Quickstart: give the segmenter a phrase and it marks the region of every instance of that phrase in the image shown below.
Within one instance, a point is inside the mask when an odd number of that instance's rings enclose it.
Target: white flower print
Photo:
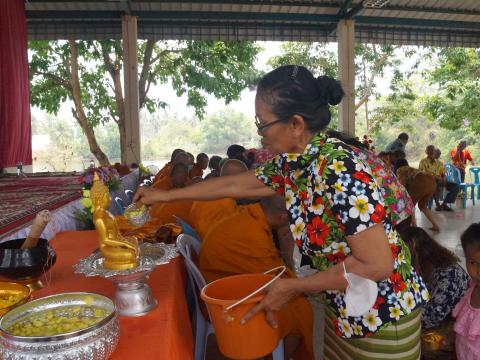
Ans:
[[[397,305],[393,306],[395,307],[389,307],[390,314],[390,318],[396,318],[394,319],[399,320],[401,315],[402,315],[402,312],[399,306]]]
[[[349,216],[352,218],[356,218],[360,217],[361,222],[367,222],[370,220],[370,216],[374,211],[374,206],[370,203],[368,198],[364,195],[356,196],[352,194],[349,198],[349,204],[354,206],[349,209]]]
[[[344,167],[344,162],[342,161],[333,160],[332,164],[328,167],[333,170],[334,170],[335,174],[338,175],[347,170],[345,166]]]
[[[413,294],[410,292],[406,292],[403,297],[400,301],[403,308],[407,310],[408,314],[409,313],[415,308],[416,304]]]
[[[375,309],[371,309],[367,314],[363,316],[363,318],[362,322],[364,326],[366,326],[369,330],[373,332],[377,330],[378,326],[380,326],[382,323],[381,319],[378,316],[378,311]]]
[[[345,205],[346,201],[345,201],[347,198],[346,193],[342,192],[338,192],[340,193],[336,193],[333,197],[334,204],[336,204]]]
[[[354,325],[353,323],[353,331],[356,336],[363,336],[363,334],[362,327],[359,325],[355,323]]]
[[[295,222],[295,224],[291,224],[290,227],[294,240],[301,239],[301,237],[305,228],[305,223],[302,218],[297,218]]]
[[[339,323],[339,327],[342,331],[346,338],[350,338],[351,337],[353,333],[353,329],[352,328],[347,320],[342,319]]]
[[[286,190],[284,198],[285,198],[286,208],[289,209],[294,203],[295,205],[296,198],[294,192],[290,190]]]

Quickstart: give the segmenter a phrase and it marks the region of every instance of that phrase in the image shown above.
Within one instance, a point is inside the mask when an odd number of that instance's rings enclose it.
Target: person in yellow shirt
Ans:
[[[453,211],[448,205],[449,203],[453,203],[455,200],[459,190],[459,186],[454,183],[446,182],[445,172],[443,164],[437,156],[439,150],[433,145],[428,145],[426,148],[426,157],[420,161],[419,170],[431,175],[435,178],[436,184],[436,190],[434,196],[434,200],[436,204],[436,211]],[[440,196],[443,192],[445,186],[447,193],[442,204],[440,202]]]

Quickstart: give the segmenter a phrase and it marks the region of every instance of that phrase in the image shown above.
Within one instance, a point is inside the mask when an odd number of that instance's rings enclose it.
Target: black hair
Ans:
[[[238,158],[236,157],[247,150],[243,146],[236,144],[232,144],[234,145],[230,145],[227,150],[227,157],[230,159]]]
[[[401,159],[397,159],[394,163],[394,173],[396,174],[398,169],[401,167],[405,166],[409,166],[409,164],[407,160],[405,159],[399,158]]]
[[[198,155],[197,153],[196,160],[198,163],[202,157],[207,159],[208,161],[208,155],[205,153],[199,153]]]
[[[211,157],[208,164],[209,168],[213,170],[219,170],[220,163],[222,159],[220,156],[217,156],[215,155]]]
[[[478,223],[473,223],[465,230],[461,236],[461,242],[464,252],[466,252],[466,248],[471,245],[473,245],[479,248],[480,248],[480,222]]]
[[[339,81],[327,76],[320,76],[316,78],[308,69],[302,66],[294,65],[285,65],[274,70],[265,75],[260,81],[257,88],[257,96],[269,106],[270,111],[274,113],[278,118],[288,121],[288,118],[295,114],[301,115],[304,119],[309,130],[314,133],[325,129],[330,122],[331,118],[329,105],[336,105],[342,100],[344,93]]]
[[[403,140],[408,141],[409,137],[410,136],[406,133],[403,132],[398,135],[398,139],[399,139]]]
[[[343,132],[341,132],[334,130],[330,129],[326,131],[326,133],[328,137],[335,138],[347,144],[355,147],[361,149],[369,150],[369,146],[365,144],[360,141],[356,138],[349,135]]]

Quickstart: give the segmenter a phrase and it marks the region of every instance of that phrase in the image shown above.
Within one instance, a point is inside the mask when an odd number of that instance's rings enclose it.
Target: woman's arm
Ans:
[[[253,170],[236,175],[214,178],[184,188],[180,188],[167,191],[152,188],[140,187],[133,198],[134,202],[140,201],[146,205],[150,205],[157,202],[167,202],[185,200],[213,200],[227,197],[234,198],[251,198],[266,197],[275,195],[275,192],[257,179]]]
[[[383,280],[387,278],[391,275],[393,268],[393,258],[383,224],[377,224],[361,232],[346,238],[353,254],[345,259],[345,266],[347,271],[375,281]],[[348,284],[344,276],[343,267],[342,262],[328,269],[311,276],[303,278],[282,279],[278,280],[267,289],[267,293],[264,299],[256,306],[251,311],[246,314],[243,320],[247,321],[258,312],[262,310],[266,311],[268,320],[275,327],[273,312],[279,310],[294,297],[301,293],[314,293],[327,290],[344,290]]]

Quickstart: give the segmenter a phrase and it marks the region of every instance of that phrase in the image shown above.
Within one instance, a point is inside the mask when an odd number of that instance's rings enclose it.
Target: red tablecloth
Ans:
[[[149,283],[153,293],[159,304],[155,310],[144,316],[135,318],[127,317],[120,317],[121,336],[119,344],[111,359],[117,360],[148,359],[177,359],[184,360],[193,359],[193,337],[185,297],[185,272],[182,259],[177,258],[168,264],[157,267],[150,277]],[[81,291],[93,292],[105,295],[113,300],[115,291],[114,284],[105,279],[96,277],[86,277],[80,274],[74,274],[73,266],[82,258],[86,257],[98,247],[96,231],[70,231],[57,234],[51,243],[57,254],[57,260],[45,282],[50,278],[49,285],[33,294],[37,298],[62,292]]]

